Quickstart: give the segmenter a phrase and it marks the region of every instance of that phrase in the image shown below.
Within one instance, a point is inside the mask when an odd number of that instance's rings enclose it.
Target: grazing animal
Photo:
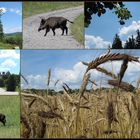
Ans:
[[[50,17],[47,19],[41,18],[40,27],[38,29],[38,33],[41,29],[42,30],[46,29],[46,31],[44,35],[45,37],[50,30],[51,28],[53,32],[54,37],[55,35],[55,29],[57,28],[61,28],[62,32],[62,35],[64,35],[64,31],[66,31],[66,36],[68,33],[68,27],[65,25],[67,25],[67,21],[71,22],[69,23],[73,23],[74,22],[70,21],[69,20],[63,17]]]
[[[6,116],[4,114],[0,113],[0,122],[2,122],[5,127],[6,120]]]

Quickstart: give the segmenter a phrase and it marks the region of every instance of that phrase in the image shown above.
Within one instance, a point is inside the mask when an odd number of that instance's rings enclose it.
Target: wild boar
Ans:
[[[5,127],[6,120],[6,116],[5,115],[0,113],[0,122],[2,122]]]
[[[38,33],[41,29],[42,30],[46,29],[46,31],[44,35],[45,37],[50,30],[51,28],[53,32],[53,34],[55,37],[55,29],[57,28],[61,28],[62,32],[62,35],[64,35],[64,31],[66,31],[66,36],[68,33],[68,27],[65,25],[67,25],[67,21],[71,23],[73,23],[73,22],[63,17],[49,17],[48,19],[42,18],[41,17],[40,27],[38,29]]]

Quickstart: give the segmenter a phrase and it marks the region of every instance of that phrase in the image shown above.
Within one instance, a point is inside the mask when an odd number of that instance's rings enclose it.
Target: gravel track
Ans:
[[[69,23],[67,24],[69,29],[68,31],[68,35],[61,36],[62,31],[60,30],[62,29],[56,29],[56,34],[57,35],[53,36],[53,32],[50,30],[47,35],[48,36],[44,37],[45,31],[45,30],[38,32],[38,28],[40,24],[40,17],[44,17],[47,18],[51,16],[62,16],[72,21],[82,13],[84,13],[84,8],[83,6],[80,6],[76,7],[60,10],[55,11],[46,13],[40,14],[26,18],[23,21],[23,49],[83,49],[84,47],[84,46],[77,42],[72,35],[69,27],[71,23],[67,22]]]

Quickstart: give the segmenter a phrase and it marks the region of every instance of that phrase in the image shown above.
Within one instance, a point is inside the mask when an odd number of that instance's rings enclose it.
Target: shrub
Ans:
[[[0,87],[4,87],[5,85],[4,84],[4,80],[2,79],[0,79]]]
[[[6,81],[6,90],[9,91],[15,91],[16,89],[16,80],[14,75],[12,75],[14,74],[10,75],[8,79]]]

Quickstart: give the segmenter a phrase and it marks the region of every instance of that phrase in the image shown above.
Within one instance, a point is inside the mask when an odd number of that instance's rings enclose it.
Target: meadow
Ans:
[[[13,33],[9,34],[5,34],[5,36],[3,40],[3,41],[0,42],[0,49],[18,49],[22,48],[22,33]]]
[[[0,123],[0,138],[20,138],[20,97],[18,96],[0,96],[0,113],[2,113],[6,115],[6,125],[4,126],[2,125],[4,124]]]
[[[45,13],[56,10],[65,9],[67,8],[79,6],[83,4],[82,2],[23,2],[23,18],[25,18],[38,14],[43,13],[47,12]]]

